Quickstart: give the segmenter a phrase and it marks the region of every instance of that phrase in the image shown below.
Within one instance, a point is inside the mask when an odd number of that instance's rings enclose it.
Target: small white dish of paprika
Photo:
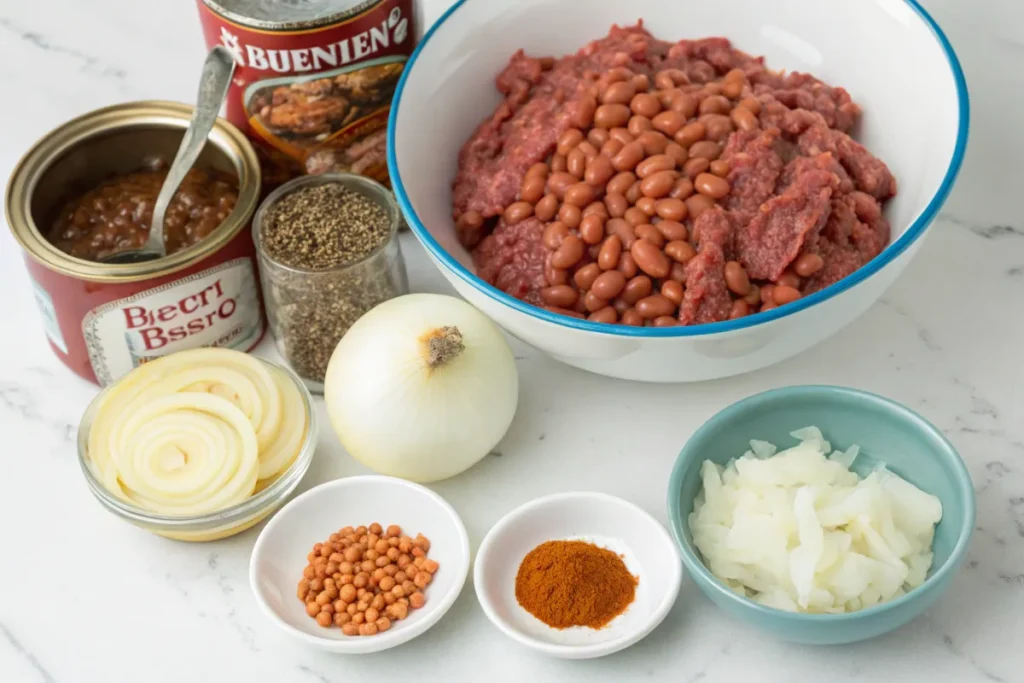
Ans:
[[[474,570],[474,586],[483,611],[496,627],[515,641],[547,655],[569,659],[599,658],[629,647],[644,638],[662,622],[676,601],[682,580],[682,565],[677,549],[666,529],[646,511],[623,499],[597,492],[570,492],[535,499],[510,512],[493,527],[479,547]]]
[[[270,520],[258,537],[250,562],[250,584],[259,607],[277,626],[301,642],[333,653],[358,654],[377,652],[403,644],[428,630],[443,617],[460,593],[469,571],[470,553],[467,531],[455,510],[435,492],[405,480],[381,476],[357,476],[324,483],[293,499]]]

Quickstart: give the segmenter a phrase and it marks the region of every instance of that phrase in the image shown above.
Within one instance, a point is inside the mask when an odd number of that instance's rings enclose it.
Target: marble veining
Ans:
[[[546,659],[517,646],[488,624],[469,584],[444,620],[422,637],[391,653],[349,659],[306,649],[277,630],[261,614],[248,588],[248,560],[258,529],[211,545],[187,545],[156,538],[108,516],[90,495],[75,460],[77,420],[96,391],[57,362],[46,346],[19,251],[5,230],[0,233],[0,288],[5,293],[0,349],[0,437],[4,494],[0,499],[0,680],[4,683],[164,683],[248,680],[341,683],[352,681],[630,681],[800,683],[878,681],[908,683],[1022,683],[1024,674],[1018,643],[1024,634],[1024,442],[1021,345],[1024,334],[1024,137],[1014,134],[1024,116],[1024,4],[1005,0],[924,0],[957,49],[970,82],[973,126],[964,168],[948,201],[913,263],[877,306],[836,337],[790,361],[752,374],[696,386],[649,386],[600,378],[558,364],[513,340],[521,377],[521,405],[509,434],[489,457],[463,476],[433,486],[462,514],[474,548],[502,514],[531,498],[561,490],[602,490],[634,501],[666,523],[663,485],[685,436],[721,407],[760,390],[797,383],[842,383],[886,395],[919,411],[942,430],[963,454],[978,493],[977,527],[967,560],[947,596],[922,618],[888,637],[843,648],[807,648],[776,643],[719,612],[688,580],[667,620],[642,643],[598,661],[568,662]],[[46,3],[3,3],[0,9],[0,79],[9,95],[1,112],[0,175],[6,176],[31,142],[66,118],[116,101],[147,98],[190,100],[204,52],[196,11],[191,2],[132,3],[127,0],[57,1]],[[327,480],[366,472],[342,450],[324,422],[318,453],[299,491]],[[410,234],[401,238],[415,291],[451,292]],[[437,17],[448,0],[425,0],[428,17]],[[277,356],[269,340],[259,353]],[[653,434],[638,445],[632,433]]]
[[[103,78],[125,79],[128,75],[125,70],[116,66],[104,63],[98,58],[74,49],[66,47],[53,43],[43,34],[28,30],[9,19],[0,18],[0,29],[17,39],[22,41],[39,50],[45,51],[59,58],[67,58],[78,64],[78,70],[83,73]]]

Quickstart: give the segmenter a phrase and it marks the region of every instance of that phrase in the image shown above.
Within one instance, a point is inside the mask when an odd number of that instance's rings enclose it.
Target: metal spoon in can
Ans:
[[[106,257],[102,262],[114,264],[138,263],[165,257],[167,253],[164,238],[164,221],[166,212],[181,183],[198,158],[204,147],[225,99],[235,66],[235,62],[230,52],[222,46],[215,46],[208,55],[203,67],[196,107],[189,126],[185,132],[181,144],[169,170],[155,204],[148,238],[141,248],[117,252]]]

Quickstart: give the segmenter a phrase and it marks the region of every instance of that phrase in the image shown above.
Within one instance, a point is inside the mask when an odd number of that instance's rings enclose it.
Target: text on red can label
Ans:
[[[277,49],[248,42],[243,43],[241,37],[225,26],[221,27],[220,41],[231,52],[239,66],[258,71],[292,74],[324,71],[365,59],[404,43],[409,34],[409,16],[403,15],[402,8],[398,3],[389,10],[371,18],[372,24],[367,24],[365,29],[353,35],[319,45],[288,49]],[[260,34],[251,34],[257,39]]]
[[[254,345],[263,332],[257,285],[252,262],[249,258],[239,258],[164,285],[96,307],[86,315],[82,323],[89,358],[99,383],[105,386],[141,364],[176,351],[200,347],[218,346],[246,351]]]

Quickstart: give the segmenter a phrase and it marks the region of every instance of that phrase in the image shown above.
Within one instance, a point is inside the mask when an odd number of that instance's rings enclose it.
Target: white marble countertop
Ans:
[[[569,489],[598,489],[635,501],[666,523],[664,482],[687,434],[720,408],[751,393],[782,385],[813,382],[846,384],[882,393],[920,411],[944,430],[966,459],[978,491],[978,525],[968,560],[946,597],[922,618],[885,638],[840,649],[783,645],[722,614],[687,579],[671,616],[651,636],[627,651],[593,662],[566,662],[541,657],[509,641],[486,620],[469,583],[447,617],[427,634],[391,653],[355,658],[312,652],[289,639],[260,614],[247,585],[247,563],[258,529],[208,546],[162,541],[115,519],[92,499],[79,472],[73,441],[79,415],[96,390],[65,369],[48,349],[19,252],[6,230],[0,234],[0,289],[4,294],[4,328],[0,338],[0,427],[3,491],[0,500],[0,681],[7,683],[63,682],[134,683],[222,681],[481,680],[638,680],[812,683],[820,681],[1024,681],[1019,643],[1024,637],[1024,448],[1021,343],[1024,333],[1024,159],[1024,7],[1010,0],[967,3],[954,0],[924,2],[948,32],[967,72],[973,103],[972,139],[960,180],[923,250],[887,296],[847,332],[788,362],[747,376],[695,386],[650,386],[610,380],[565,367],[516,342],[522,389],[519,413],[499,452],[461,477],[434,486],[463,516],[474,548],[497,518],[532,497]],[[0,12],[0,82],[6,95],[0,115],[0,176],[5,176],[32,141],[67,118],[114,101],[151,98],[191,100],[204,48],[193,3],[59,0],[46,3],[4,2]],[[324,428],[317,456],[300,490],[330,479],[363,472]],[[411,235],[402,237],[414,291],[449,291]],[[427,14],[435,17],[445,0],[431,0]]]

